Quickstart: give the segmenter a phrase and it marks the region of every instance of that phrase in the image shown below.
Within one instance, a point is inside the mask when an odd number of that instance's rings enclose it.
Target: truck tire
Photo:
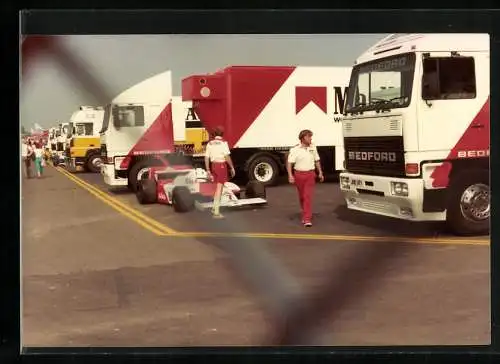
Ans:
[[[188,188],[180,186],[181,187],[175,187],[172,193],[172,202],[174,210],[181,213],[188,212],[194,209],[194,198]]]
[[[251,181],[247,183],[245,190],[245,197],[248,198],[261,198],[266,199],[266,192],[265,185],[259,182],[255,181]]]
[[[136,194],[137,199],[140,204],[154,204],[157,200],[157,190],[156,181],[149,179],[144,179],[139,181],[138,182],[138,186]]]
[[[87,170],[92,173],[100,173],[100,170],[102,162],[101,156],[98,154],[91,154],[87,159],[87,160],[85,164],[86,170]]]
[[[143,174],[144,173],[144,169],[149,167],[156,166],[160,165],[162,163],[157,160],[149,159],[151,160],[148,160],[140,161],[133,165],[133,166],[130,170],[128,176],[128,186],[134,193],[137,192],[137,186],[139,174]],[[147,175],[145,176],[140,177],[144,179]]]
[[[448,227],[454,234],[467,236],[474,235],[486,235],[489,233],[491,205],[490,202],[490,192],[488,172],[477,172],[469,174],[461,174],[453,179],[450,188],[450,194],[448,202],[446,222]]]
[[[280,170],[278,164],[275,159],[270,156],[266,155],[260,155],[252,159],[248,165],[247,176],[249,181],[254,181],[259,182],[267,186],[275,185],[280,174]]]

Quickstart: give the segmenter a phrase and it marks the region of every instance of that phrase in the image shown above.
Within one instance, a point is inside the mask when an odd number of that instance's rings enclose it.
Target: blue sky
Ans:
[[[173,74],[173,93],[179,96],[181,79],[191,74],[211,72],[228,65],[293,65],[316,66],[351,66],[357,57],[369,47],[388,34],[343,34],[339,35],[322,34],[320,35],[110,35],[96,36],[82,35],[62,37],[62,40],[73,53],[86,63],[88,68],[105,87],[108,93],[114,96],[134,84],[157,73],[170,69]],[[51,57],[45,56],[36,60],[30,74],[29,79],[23,80],[21,88],[21,124],[30,129],[35,122],[46,128],[69,119],[73,111],[81,105],[95,104],[94,99],[83,90],[81,86],[74,82]]]

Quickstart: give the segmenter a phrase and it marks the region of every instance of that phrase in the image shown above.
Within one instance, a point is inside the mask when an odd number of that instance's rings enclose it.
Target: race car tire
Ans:
[[[128,177],[128,186],[132,191],[133,192],[137,192],[138,180],[138,175],[139,171],[143,169],[148,167],[157,166],[161,165],[161,162],[157,160],[151,159],[147,160],[146,160],[138,162],[130,169]]]
[[[266,197],[266,190],[265,185],[259,182],[255,181],[251,181],[247,183],[245,190],[245,197],[248,198],[261,198],[265,199]]]
[[[194,209],[194,198],[188,188],[180,186],[173,189],[172,196],[172,202],[174,211],[182,213],[190,211]]]
[[[140,204],[154,204],[157,200],[156,182],[153,180],[145,179],[138,181],[138,183],[136,195],[137,199]]]

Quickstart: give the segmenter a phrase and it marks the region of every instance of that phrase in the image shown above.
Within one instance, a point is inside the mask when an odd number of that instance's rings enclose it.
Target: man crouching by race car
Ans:
[[[216,183],[216,187],[213,198],[212,216],[215,218],[223,218],[223,216],[220,212],[220,205],[222,192],[224,183],[228,182],[228,177],[227,164],[230,168],[231,178],[235,177],[235,169],[230,154],[228,143],[223,138],[223,130],[221,127],[217,127],[213,133],[213,139],[207,143],[205,155],[205,168],[211,181]]]

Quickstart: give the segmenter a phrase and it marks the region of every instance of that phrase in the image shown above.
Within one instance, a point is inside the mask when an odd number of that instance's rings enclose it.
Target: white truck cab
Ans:
[[[56,150],[53,156],[53,162],[55,166],[65,163],[65,152],[66,148],[67,138],[69,131],[70,126],[69,121],[65,123],[60,123],[57,128],[55,132],[56,140]]]
[[[85,106],[81,106],[78,110],[73,113],[70,119],[70,124],[67,143],[66,144],[66,166],[75,171],[80,166],[86,171],[94,172],[95,173],[100,172],[101,165],[100,138],[99,132],[102,128],[104,113],[103,107]]]
[[[172,97],[171,71],[166,71],[132,86],[117,96],[105,108],[103,126],[100,132],[101,155],[103,162],[101,170],[105,183],[110,187],[127,186],[135,192],[137,185],[137,181],[141,179],[150,166],[164,166],[191,163],[177,153],[174,144],[174,129],[179,134],[179,128],[173,125],[175,120],[185,125],[185,113],[183,109],[185,105],[179,97]]]
[[[396,34],[387,37],[366,51],[356,62],[353,68],[343,117],[343,133],[345,153],[345,170],[340,176],[340,186],[349,209],[415,221],[446,221],[454,233],[480,235],[488,232],[490,216],[489,177],[489,125],[490,63],[489,36],[482,34]]]

